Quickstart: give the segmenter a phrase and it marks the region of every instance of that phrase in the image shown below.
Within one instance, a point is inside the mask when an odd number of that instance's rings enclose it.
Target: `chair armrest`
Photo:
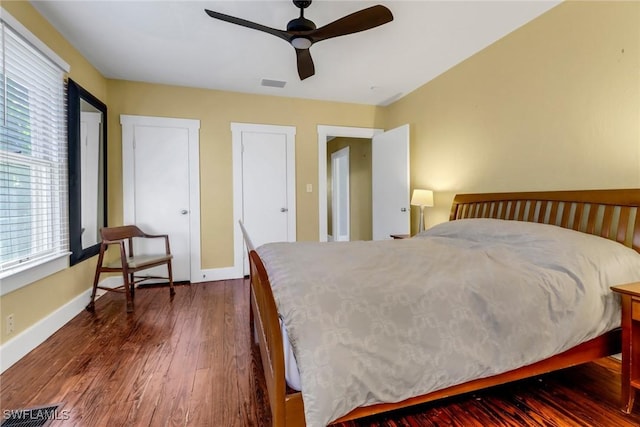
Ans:
[[[142,236],[139,237],[150,238],[168,238],[168,235],[166,234],[155,235],[153,234],[148,234],[143,232]]]
[[[165,245],[166,255],[170,255],[171,254],[170,250],[169,237],[167,234],[155,235],[151,234],[147,234],[143,232],[142,236],[139,237],[144,238],[164,238],[165,242]]]
[[[123,239],[107,240],[104,239],[100,242],[105,245],[122,244],[128,239],[126,238],[121,238]]]

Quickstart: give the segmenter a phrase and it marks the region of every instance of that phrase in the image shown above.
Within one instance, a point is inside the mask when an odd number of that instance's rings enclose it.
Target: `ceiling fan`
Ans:
[[[288,42],[294,47],[296,52],[298,73],[301,81],[315,74],[314,64],[309,49],[314,43],[331,38],[355,33],[377,27],[393,20],[393,16],[390,10],[384,6],[378,5],[367,8],[346,16],[319,28],[311,21],[304,17],[304,9],[311,5],[312,0],[293,0],[294,5],[300,9],[300,17],[294,19],[289,22],[286,30],[280,30],[242,19],[206,9],[204,10],[210,17],[271,34]]]

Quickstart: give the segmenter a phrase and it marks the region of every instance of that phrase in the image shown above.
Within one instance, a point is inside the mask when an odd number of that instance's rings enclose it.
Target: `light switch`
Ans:
[[[307,184],[306,187],[306,192],[311,193],[312,191],[312,184]]]

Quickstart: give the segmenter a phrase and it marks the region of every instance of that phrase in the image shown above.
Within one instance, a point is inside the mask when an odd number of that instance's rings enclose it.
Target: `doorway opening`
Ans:
[[[329,147],[332,140],[339,139],[335,144],[338,145],[341,139],[348,141],[353,139],[362,140],[368,140],[369,144],[374,135],[383,133],[383,129],[333,126],[318,125],[318,132],[319,179],[318,184],[319,210],[319,241],[329,241],[329,221],[330,217],[329,210],[330,204],[329,200],[331,196],[328,185],[329,179],[328,179],[330,167],[328,162],[330,161]],[[371,158],[369,154],[369,163]],[[371,208],[368,212],[371,213]]]
[[[318,157],[319,237],[319,242],[329,241],[329,213],[328,176],[329,162],[328,147],[333,139],[341,137],[367,139],[371,141],[371,217],[372,240],[390,239],[392,234],[408,234],[410,229],[409,202],[409,125],[406,124],[385,132],[381,129],[331,126],[318,125]]]
[[[328,241],[372,240],[372,171],[371,154],[372,146],[371,139],[361,138],[336,137],[327,142],[327,217]]]

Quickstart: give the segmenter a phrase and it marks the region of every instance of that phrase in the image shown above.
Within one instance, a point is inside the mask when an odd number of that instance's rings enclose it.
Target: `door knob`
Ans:
[[[179,212],[183,215],[187,215],[189,211],[185,209],[184,209]]]
[[[404,208],[399,209],[402,211],[400,212],[406,212],[407,210],[407,209],[403,207]]]
[[[288,210],[288,209],[283,207],[283,208],[280,209],[280,212],[287,212]]]

